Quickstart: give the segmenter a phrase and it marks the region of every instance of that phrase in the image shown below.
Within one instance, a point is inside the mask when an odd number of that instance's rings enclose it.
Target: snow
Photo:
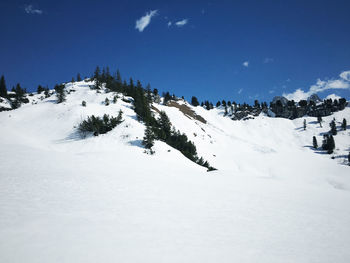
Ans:
[[[334,161],[328,156],[312,149],[312,136],[316,135],[320,146],[323,132],[329,131],[329,122],[336,117],[338,129],[343,118],[350,119],[350,108],[323,119],[323,128],[316,122],[316,118],[306,117],[307,129],[303,130],[303,118],[292,120],[262,116],[246,121],[234,121],[222,116],[222,109],[207,110],[189,105],[197,114],[207,120],[207,125],[186,117],[176,108],[155,104],[158,109],[166,111],[173,125],[197,145],[198,154],[220,170],[208,173],[205,168],[198,166],[164,143],[157,141],[154,147],[155,155],[145,154],[141,144],[145,126],[138,122],[130,104],[118,99],[116,104],[111,103],[115,94],[90,90],[87,82],[77,82],[66,87],[77,90],[68,94],[66,103],[55,104],[55,96],[41,100],[39,94],[29,97],[32,101],[15,111],[0,112],[0,262],[309,262],[350,262],[350,187],[349,168],[344,161],[349,149],[349,130],[339,132],[335,137],[336,151]],[[116,116],[121,108],[125,121],[107,134],[81,139],[73,127],[90,114],[101,116],[105,113]],[[106,97],[111,101],[109,106],[103,105]],[[81,106],[83,99],[87,104],[86,108]]]
[[[342,98],[341,97],[335,94],[331,94],[329,95],[324,99],[332,99],[334,102],[334,100],[338,100]]]

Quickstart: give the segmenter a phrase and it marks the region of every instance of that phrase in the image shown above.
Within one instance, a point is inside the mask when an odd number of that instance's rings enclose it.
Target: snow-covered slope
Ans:
[[[141,145],[144,129],[143,124],[137,121],[132,105],[119,98],[116,104],[104,105],[105,97],[112,101],[115,94],[90,90],[88,81],[66,85],[68,89],[76,90],[68,95],[65,103],[55,105],[55,96],[40,101],[38,94],[30,98],[31,102],[16,110],[0,113],[0,262],[349,262],[350,258],[350,167],[342,163],[349,150],[349,130],[340,132],[335,136],[336,156],[345,156],[332,160],[329,155],[311,149],[312,136],[316,135],[321,145],[321,133],[329,130],[328,124],[334,116],[338,122],[345,117],[349,122],[350,108],[324,119],[323,128],[319,127],[314,118],[307,118],[307,130],[303,130],[303,119],[291,120],[261,116],[248,121],[233,121],[223,116],[220,108],[208,111],[200,107],[190,107],[206,120],[207,124],[188,118],[176,108],[155,104],[155,107],[166,112],[174,126],[194,141],[199,154],[209,161],[218,171],[207,173],[206,169],[191,162],[174,149],[159,141],[154,145],[155,155],[146,155]],[[123,112],[124,122],[109,133],[96,137],[80,138],[74,127],[88,115],[117,115],[120,108]],[[86,108],[81,106],[83,99],[87,104]]]

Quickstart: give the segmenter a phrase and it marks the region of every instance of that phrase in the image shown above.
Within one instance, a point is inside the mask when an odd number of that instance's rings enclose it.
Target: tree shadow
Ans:
[[[309,124],[318,124],[318,121],[311,121],[309,122],[307,123]]]
[[[137,139],[135,140],[129,141],[128,143],[132,146],[138,147],[144,149],[144,146],[142,144],[142,140]]]

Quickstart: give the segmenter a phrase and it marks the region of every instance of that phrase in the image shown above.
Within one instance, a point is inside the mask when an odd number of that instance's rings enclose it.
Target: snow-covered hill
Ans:
[[[350,121],[350,107],[325,118],[322,129],[314,118],[306,117],[307,129],[303,129],[303,118],[291,120],[261,116],[247,121],[235,121],[223,116],[223,109],[208,110],[179,101],[178,105],[184,104],[204,119],[205,123],[185,115],[178,108],[155,104],[155,108],[166,112],[175,128],[183,132],[195,143],[199,155],[219,170],[210,172],[187,159],[181,153],[162,142],[156,141],[153,155],[145,154],[141,143],[145,127],[137,119],[128,98],[118,98],[117,103],[103,104],[107,97],[112,103],[115,93],[97,93],[89,88],[92,83],[82,81],[65,85],[71,91],[65,103],[55,104],[55,95],[45,99],[39,94],[29,97],[30,103],[16,110],[0,112],[0,262],[350,262],[350,169],[345,160],[350,149],[349,130],[341,131],[334,137],[336,146],[334,157],[312,149],[312,136],[316,136],[320,146],[323,133],[329,131],[329,123],[334,117],[339,123],[344,118]],[[82,139],[74,127],[89,115],[101,116],[105,113],[116,116],[119,110],[123,111],[124,122],[107,134]],[[80,105],[86,100],[86,107]]]

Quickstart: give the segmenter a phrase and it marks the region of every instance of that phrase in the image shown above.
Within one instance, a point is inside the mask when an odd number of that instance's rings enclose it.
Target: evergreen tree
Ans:
[[[108,98],[105,98],[105,106],[108,106],[110,103]]]
[[[322,126],[322,117],[319,115],[317,118],[317,120],[320,125],[321,128]]]
[[[341,126],[343,130],[346,130],[347,128],[347,122],[345,118],[344,117],[342,124],[342,126]]]
[[[332,120],[331,124],[330,122],[331,131],[332,135],[337,135],[337,132],[335,120]]]
[[[169,92],[165,92],[167,93],[163,94],[164,100],[163,104],[166,105],[168,101],[170,101],[172,98]]]
[[[221,103],[219,100],[216,104],[216,107],[218,107],[222,104]]]
[[[8,98],[7,97],[7,90],[4,76],[3,74],[0,79],[0,97]]]
[[[303,124],[303,129],[306,130],[307,124],[306,123],[306,119],[304,119]]]
[[[65,85],[63,84],[59,84],[61,85],[55,85],[55,87],[54,88],[57,94],[57,103],[61,103],[65,101],[66,97],[65,90],[64,91]]]
[[[81,81],[82,80],[79,72],[77,75],[77,81]]]
[[[313,148],[316,149],[318,148],[318,145],[317,140],[315,136],[313,136]]]
[[[199,103],[197,97],[193,96],[192,96],[191,100],[191,104],[196,107],[197,106],[199,106]]]
[[[146,149],[151,149],[153,147],[154,143],[155,136],[154,134],[151,126],[147,125],[145,130],[145,134],[143,138],[142,145],[144,145]]]
[[[335,143],[334,139],[332,135],[330,135],[328,143],[328,150],[327,148],[328,154],[334,153],[333,152],[335,148]]]
[[[148,83],[146,87],[147,99],[149,103],[152,103],[153,101],[151,89],[150,83],[149,85]]]
[[[168,139],[170,137],[171,131],[171,123],[167,115],[164,111],[161,111],[160,114],[158,121],[158,124],[160,129],[159,134],[159,138],[164,141]]]
[[[350,166],[350,151],[348,155],[348,161]]]
[[[94,72],[94,76],[93,77],[96,81],[96,79],[100,79],[100,76],[101,72],[99,66],[97,66]]]
[[[45,91],[44,87],[43,87],[40,85],[38,85],[37,92],[39,94],[41,94],[41,92]]]
[[[86,101],[82,101],[82,106],[85,107],[86,107]]]
[[[224,100],[222,100],[222,104],[225,108],[226,104],[226,101]]]

